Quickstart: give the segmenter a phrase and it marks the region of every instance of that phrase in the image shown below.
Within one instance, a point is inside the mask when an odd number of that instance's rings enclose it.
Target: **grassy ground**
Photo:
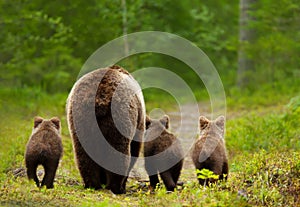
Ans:
[[[127,182],[127,195],[113,195],[110,191],[104,190],[97,191],[84,189],[77,169],[74,162],[74,157],[66,123],[65,106],[66,94],[47,95],[38,89],[23,88],[25,89],[0,89],[0,159],[0,206],[7,206],[300,206],[300,200],[300,109],[300,94],[289,93],[273,96],[273,100],[267,101],[261,98],[261,94],[252,94],[250,99],[247,95],[235,96],[231,96],[228,100],[228,118],[226,130],[226,143],[230,159],[230,173],[228,182],[205,188],[198,185],[193,168],[183,170],[180,180],[184,182],[184,186],[179,186],[176,192],[168,194],[162,186],[154,193],[149,193],[147,182],[131,179]],[[24,168],[24,153],[26,143],[31,133],[33,115],[49,117],[57,115],[61,118],[64,150],[64,155],[57,172],[55,188],[50,190],[36,188],[34,184],[28,181],[21,169]],[[160,107],[149,102],[147,106]]]

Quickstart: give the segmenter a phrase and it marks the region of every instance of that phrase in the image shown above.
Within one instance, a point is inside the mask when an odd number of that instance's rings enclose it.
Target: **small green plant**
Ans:
[[[204,169],[201,170],[197,169],[196,168],[197,177],[201,179],[210,179],[210,178],[214,179],[218,179],[219,177],[220,176],[213,173],[213,172],[209,170],[204,168]]]
[[[207,185],[207,181],[211,179],[216,180],[219,178],[219,175],[213,174],[215,173],[205,168],[204,168],[200,170],[198,169],[196,169],[197,178],[200,179],[201,179],[205,180],[204,185],[205,186]]]

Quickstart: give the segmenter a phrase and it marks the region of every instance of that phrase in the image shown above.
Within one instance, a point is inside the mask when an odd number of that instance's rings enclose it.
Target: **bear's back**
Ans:
[[[124,151],[123,149],[132,138],[137,129],[144,131],[144,118],[145,110],[143,97],[139,85],[127,71],[118,66],[112,66],[110,67],[98,69],[86,74],[77,81],[73,87],[68,98],[67,103],[68,126],[70,131],[75,139],[74,145],[78,145],[77,138],[83,138],[85,143],[90,143],[99,140],[98,134],[101,132],[108,142],[111,145],[119,151]],[[115,144],[121,142],[124,144]]]
[[[203,156],[208,158],[208,160],[224,160],[226,156],[226,153],[225,144],[223,140],[219,138],[205,135],[197,140],[196,141],[193,147],[193,151],[192,158],[194,163],[196,163],[203,159],[198,156]]]
[[[44,120],[39,126],[33,129],[33,132],[27,144],[26,152],[25,155],[27,158],[32,157],[36,157],[34,158],[44,160],[48,158],[55,159],[59,159],[62,155],[63,148],[60,133],[61,132],[50,124],[52,123],[48,120]]]
[[[86,104],[94,104],[97,116],[105,116],[110,112],[112,100],[117,104],[121,103],[130,102],[128,101],[134,102],[138,101],[142,106],[144,110],[143,97],[138,95],[142,92],[137,93],[137,84],[133,78],[127,71],[122,68],[118,66],[112,66],[107,68],[101,68],[88,73],[79,79],[75,84],[68,98],[67,109],[71,108],[78,114],[81,110],[84,114],[82,106]],[[131,96],[136,92],[138,100],[133,100],[136,98]],[[82,108],[73,108],[76,105]]]
[[[175,144],[177,148],[177,143],[179,146],[179,140],[176,139],[175,135],[166,131],[163,131],[160,136],[152,140],[147,142],[147,140],[146,140],[144,148],[145,152],[145,156],[152,156],[160,153],[163,152],[169,148],[175,143]]]
[[[194,163],[202,162],[206,161],[207,162],[213,161],[214,162],[218,161],[222,162],[227,159],[226,158],[226,152],[224,136],[223,132],[217,127],[214,123],[210,122],[205,129],[202,130],[199,137],[194,144],[192,158]]]

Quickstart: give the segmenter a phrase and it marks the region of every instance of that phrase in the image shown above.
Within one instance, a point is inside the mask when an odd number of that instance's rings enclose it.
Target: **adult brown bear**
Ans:
[[[124,69],[118,66],[112,66],[112,67],[97,69],[85,75],[78,80],[73,87],[67,102],[67,115],[69,130],[73,141],[73,145],[76,157],[77,165],[86,188],[91,188],[98,189],[104,187],[111,190],[114,194],[120,194],[125,193],[126,180],[139,154],[145,128],[145,109],[144,102],[140,87],[131,75]]]

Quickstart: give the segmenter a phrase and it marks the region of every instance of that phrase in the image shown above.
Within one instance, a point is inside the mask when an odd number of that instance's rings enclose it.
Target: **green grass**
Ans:
[[[289,78],[291,79],[286,79],[276,82],[265,84],[256,84],[249,88],[243,89],[232,87],[226,90],[227,106],[231,111],[250,110],[254,109],[257,110],[265,109],[266,107],[275,106],[281,106],[287,104],[291,98],[291,97],[299,95],[300,78]]]
[[[236,151],[242,152],[249,151],[255,151],[263,149],[266,150],[287,150],[291,149],[295,150],[300,149],[300,110],[298,109],[293,112],[287,109],[285,113],[280,113],[274,112],[267,114],[258,114],[254,112],[251,112],[246,116],[229,120],[227,123],[227,146],[229,150],[233,152]]]
[[[227,182],[221,182],[214,186],[206,187],[199,186],[196,179],[196,172],[193,167],[183,170],[180,180],[184,182],[184,186],[179,188],[173,193],[167,193],[164,187],[159,187],[155,193],[151,193],[148,189],[148,182],[142,182],[132,179],[127,183],[127,195],[114,195],[108,190],[96,191],[84,188],[78,171],[75,165],[72,144],[67,128],[65,113],[65,101],[68,94],[46,94],[38,89],[24,88],[26,89],[0,89],[0,144],[0,206],[294,206],[300,205],[300,183],[300,96],[295,93],[276,97],[278,104],[274,105],[273,100],[268,103],[265,99],[263,105],[259,100],[257,104],[253,98],[241,96],[242,102],[236,103],[237,109],[232,101],[229,105],[228,118],[226,129],[226,143],[230,159],[230,174]],[[26,143],[31,133],[33,118],[36,114],[46,117],[59,116],[62,121],[62,132],[64,151],[64,155],[57,172],[55,188],[50,190],[36,188],[33,182],[29,182],[25,176],[15,177],[13,173],[15,169],[24,167],[24,153]],[[150,97],[146,106],[163,107],[169,103],[161,95],[162,100],[158,104],[154,102],[155,97]],[[252,100],[255,105],[248,104],[247,99]],[[251,95],[259,97],[261,91]],[[238,99],[231,94],[230,99]],[[165,110],[174,110],[171,106]]]

